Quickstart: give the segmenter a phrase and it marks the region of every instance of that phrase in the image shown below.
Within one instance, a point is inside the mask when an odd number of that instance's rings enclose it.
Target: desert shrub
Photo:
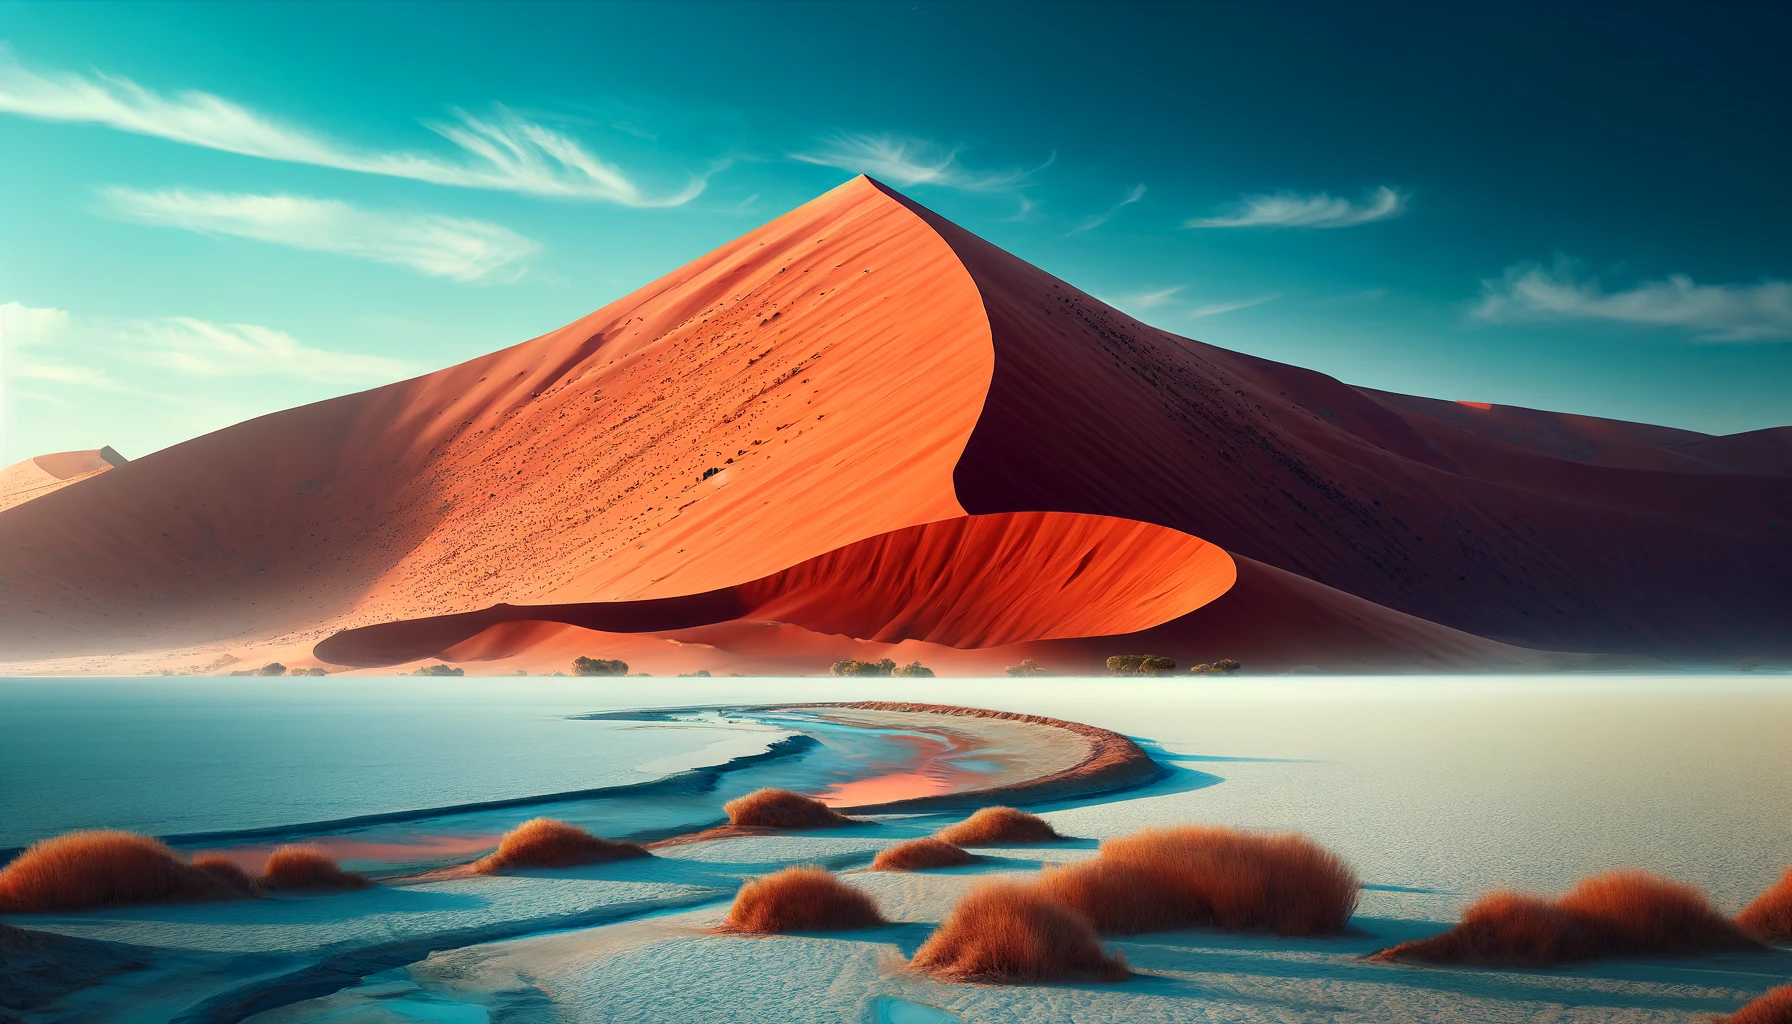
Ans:
[[[1556,901],[1510,892],[1493,893],[1467,909],[1458,925],[1440,935],[1401,944],[1374,954],[1374,959],[1535,968],[1610,956],[1682,955],[1705,951],[1757,948],[1759,943],[1716,912],[1698,889],[1638,871],[1617,871],[1583,880]]]
[[[1064,839],[1046,821],[1038,816],[1005,806],[981,808],[964,821],[938,831],[934,837],[943,842],[959,846],[984,846],[1049,842]]]
[[[596,659],[582,656],[574,659],[572,666],[574,676],[628,676],[629,665],[624,661],[611,659]]]
[[[1212,663],[1202,663],[1191,666],[1190,674],[1202,675],[1227,674],[1236,672],[1242,667],[1240,662],[1230,659],[1220,659]]]
[[[1792,941],[1792,869],[1788,869],[1779,881],[1750,903],[1737,917],[1737,923],[1746,930],[1768,941]]]
[[[277,662],[272,662],[254,671],[254,675],[268,677],[283,676],[287,674],[287,667]]]
[[[293,669],[288,673],[295,676],[322,677],[328,676],[329,672],[325,669],[321,667],[314,667],[307,669]]]
[[[897,667],[894,661],[886,658],[876,662],[861,661],[850,659],[842,659],[830,665],[830,674],[836,676],[890,676],[894,674]]]
[[[722,927],[726,930],[759,933],[842,930],[876,927],[884,922],[875,902],[868,896],[818,867],[791,867],[747,882],[740,890]]]
[[[1107,658],[1106,665],[1111,675],[1155,675],[1173,672],[1176,666],[1174,659],[1149,655],[1118,655]]]
[[[62,911],[138,903],[207,901],[236,898],[248,895],[215,872],[186,863],[163,844],[148,837],[120,831],[78,831],[34,843],[0,871],[0,913],[28,913]]]
[[[259,881],[263,891],[313,891],[359,889],[374,884],[366,876],[342,870],[334,859],[317,846],[286,845],[275,848],[265,863]]]
[[[412,672],[412,676],[439,677],[464,677],[464,668],[438,664],[421,667]]]
[[[558,868],[649,856],[647,851],[634,843],[604,839],[577,827],[554,819],[536,818],[522,824],[504,835],[497,850],[492,854],[474,863],[471,869],[478,873],[489,874],[515,868]]]
[[[709,478],[722,472],[722,468],[713,466],[705,469],[699,478],[699,482],[709,479]]]
[[[1733,1014],[1718,1018],[1715,1024],[1792,1024],[1792,984],[1772,989],[1748,1003]]]
[[[1015,677],[1025,677],[1040,676],[1045,674],[1045,669],[1032,659],[1024,659],[1019,664],[1007,667],[1005,671],[1008,676]]]
[[[711,677],[711,673],[707,670],[697,670],[697,671],[686,673],[678,673],[679,677],[683,678],[687,677],[696,678],[707,678]]]
[[[1260,834],[1221,827],[1189,826],[1165,829],[1148,829],[1103,843],[1095,860],[1046,871],[1038,883],[1045,893],[1088,916],[1100,932],[1121,934],[1197,926],[1288,935],[1333,935],[1343,930],[1354,910],[1361,885],[1343,859],[1303,835],[1290,833]]]
[[[805,829],[836,826],[853,823],[854,819],[842,815],[815,799],[783,789],[764,788],[727,802],[723,807],[732,824],[739,826],[755,826],[792,829]]]
[[[192,861],[193,867],[210,874],[229,887],[243,895],[250,896],[259,895],[260,887],[258,882],[235,860],[223,854],[214,853],[196,855]]]
[[[969,865],[975,861],[974,857],[959,847],[936,838],[928,837],[904,842],[880,851],[871,865],[873,871],[908,871]]]
[[[1028,984],[1082,978],[1118,981],[1129,975],[1122,957],[1103,952],[1088,918],[1046,897],[1034,886],[1008,882],[986,882],[972,889],[916,952],[910,967],[949,980]]]
[[[936,677],[934,671],[916,660],[906,665],[894,668],[891,674],[897,677],[926,678]]]

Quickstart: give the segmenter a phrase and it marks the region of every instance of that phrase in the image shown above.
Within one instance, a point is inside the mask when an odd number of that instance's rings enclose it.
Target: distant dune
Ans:
[[[53,453],[18,462],[0,471],[0,511],[42,496],[124,464],[129,461],[109,446],[100,449]]]
[[[0,659],[67,659],[138,652],[309,651],[332,667],[388,667],[428,658],[542,672],[582,655],[619,658],[646,671],[823,671],[836,658],[919,660],[939,671],[995,672],[1029,658],[1054,671],[1097,671],[1110,653],[1158,653],[1186,663],[1236,657],[1250,670],[1523,669],[1577,667],[1593,654],[1699,663],[1792,655],[1792,543],[1792,427],[1725,437],[1606,420],[1387,394],[1167,334],[1133,320],[868,179],[858,178],[557,332],[417,379],[255,419],[165,450],[0,511]]]

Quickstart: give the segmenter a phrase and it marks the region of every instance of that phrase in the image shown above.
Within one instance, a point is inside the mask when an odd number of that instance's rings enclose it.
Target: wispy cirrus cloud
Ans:
[[[1279,293],[1223,302],[1207,303],[1194,303],[1182,298],[1187,285],[1177,285],[1170,287],[1123,296],[1115,304],[1123,308],[1141,310],[1158,310],[1176,319],[1191,320],[1215,316],[1264,304],[1280,297]]]
[[[983,171],[970,169],[959,160],[960,147],[947,148],[931,141],[890,134],[877,135],[840,133],[823,139],[810,151],[790,154],[790,159],[869,175],[901,187],[931,185],[969,191],[1000,191],[1017,187],[1055,159],[1055,154],[1038,167],[1028,170]]]
[[[1360,203],[1326,193],[1304,194],[1289,192],[1244,195],[1234,209],[1220,216],[1189,219],[1183,226],[1191,228],[1345,228],[1394,218],[1404,214],[1408,201],[1406,193],[1382,185]]]
[[[1688,330],[1703,340],[1719,342],[1749,342],[1792,338],[1792,282],[1770,279],[1752,284],[1699,285],[1689,275],[1677,274],[1610,292],[1595,278],[1581,275],[1579,262],[1559,255],[1550,269],[1532,262],[1509,266],[1501,278],[1483,281],[1481,296],[1472,313],[1487,321],[1544,320],[1588,320]]]
[[[182,376],[206,378],[283,377],[325,384],[359,384],[382,383],[414,374],[420,369],[407,361],[377,355],[320,349],[305,345],[284,332],[259,325],[235,323],[220,324],[189,317],[78,316],[65,310],[0,302],[0,324],[4,324],[9,373],[15,377],[107,390],[144,394],[135,381],[143,367]]]
[[[684,186],[667,192],[651,192],[619,167],[596,156],[569,135],[498,107],[485,117],[454,109],[449,120],[424,122],[427,127],[459,148],[459,160],[422,152],[359,150],[312,130],[268,116],[213,94],[192,90],[163,95],[117,75],[33,71],[20,63],[8,44],[0,43],[0,111],[42,120],[94,124],[195,146],[261,158],[461,187],[497,190],[544,196],[607,201],[634,207],[679,206],[703,192],[709,175],[692,176]]]
[[[498,223],[433,214],[366,210],[341,201],[283,194],[267,195],[174,190],[147,191],[117,185],[98,190],[107,213],[133,222],[243,237],[305,250],[327,252],[407,267],[423,273],[463,281],[516,281],[540,246]]]
[[[1147,190],[1145,185],[1141,183],[1133,188],[1126,197],[1106,210],[1084,220],[1075,226],[1068,234],[1072,235],[1094,229],[1106,223],[1123,208],[1138,202],[1143,198]]]

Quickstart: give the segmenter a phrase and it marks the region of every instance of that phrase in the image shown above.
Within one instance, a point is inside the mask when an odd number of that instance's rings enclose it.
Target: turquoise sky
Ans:
[[[1357,10],[1246,5],[749,4],[0,4],[0,320],[4,325],[4,463],[48,451],[113,445],[131,458],[242,419],[437,368],[550,331],[863,171],[874,175],[1005,248],[1150,323],[1200,340],[1315,368],[1352,383],[1444,398],[1492,401],[1730,432],[1792,422],[1792,209],[1786,184],[1792,7],[1563,10],[1564,5],[1423,5]]]

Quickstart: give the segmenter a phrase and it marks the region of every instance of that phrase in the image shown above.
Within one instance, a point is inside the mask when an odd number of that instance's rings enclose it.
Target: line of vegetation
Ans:
[[[582,656],[574,659],[572,666],[574,676],[627,676],[630,668],[625,661],[610,659],[596,659]]]

